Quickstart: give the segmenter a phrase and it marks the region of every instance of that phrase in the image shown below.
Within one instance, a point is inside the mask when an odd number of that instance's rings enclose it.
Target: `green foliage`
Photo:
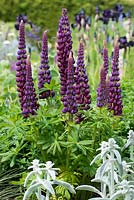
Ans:
[[[5,200],[12,198],[14,198],[20,195],[21,193],[21,189],[20,185],[15,185],[11,183],[13,182],[10,182],[20,177],[21,175],[21,170],[19,169],[10,169],[9,171],[9,169],[6,171],[1,171],[0,174],[0,199]]]
[[[91,15],[95,13],[95,7],[100,4],[101,9],[111,8],[117,3],[123,2],[120,0],[121,1],[116,0],[112,0],[108,2],[107,0],[90,0],[92,1],[86,0],[83,2],[80,0],[61,0],[63,1],[57,0],[50,0],[52,1],[46,0],[36,0],[32,2],[29,0],[25,0],[21,1],[17,0],[11,0],[7,2],[6,0],[1,0],[0,3],[0,7],[2,8],[0,14],[0,19],[6,21],[15,21],[17,15],[21,13],[26,14],[33,23],[42,27],[43,30],[49,29],[50,31],[49,33],[51,37],[55,37],[58,25],[58,22],[61,15],[61,10],[64,6],[68,9],[69,13],[69,17],[70,21],[74,21],[74,14],[76,14],[81,8],[85,9],[88,15]],[[127,0],[127,6],[129,6],[129,2]],[[131,7],[131,3],[130,1],[130,5]],[[122,3],[126,4],[125,2]]]
[[[61,169],[58,178],[75,186],[89,183],[91,179],[94,175],[99,163],[96,163],[93,167],[89,164],[96,154],[96,149],[98,148],[101,141],[106,140],[111,137],[115,139],[121,146],[124,142],[127,131],[134,128],[134,83],[133,79],[134,75],[133,70],[133,49],[127,52],[124,69],[125,71],[124,76],[121,81],[123,101],[123,115],[120,117],[114,117],[106,108],[100,109],[96,107],[96,90],[99,80],[99,72],[102,58],[96,49],[99,43],[102,49],[103,40],[106,35],[102,34],[100,40],[94,43],[93,36],[95,29],[96,28],[92,27],[89,34],[91,39],[87,41],[85,55],[86,67],[89,77],[91,92],[92,102],[90,110],[84,112],[85,120],[80,124],[75,124],[75,122],[68,121],[68,115],[61,112],[63,106],[60,100],[60,96],[59,92],[60,88],[58,68],[54,63],[55,49],[50,49],[49,56],[52,78],[50,85],[46,84],[43,90],[50,89],[55,91],[55,97],[47,100],[39,100],[40,107],[36,116],[32,116],[28,119],[24,119],[21,114],[16,88],[15,76],[15,72],[10,70],[10,62],[6,60],[0,61],[0,89],[1,93],[0,104],[0,170],[6,171],[10,167],[11,169],[18,168],[25,172],[27,168],[32,160],[39,159],[42,163],[51,160]],[[77,11],[77,6],[80,8],[81,1],[76,2],[72,0],[73,1],[57,2],[52,7],[52,1],[46,4],[42,4],[42,1],[34,1],[30,7],[30,2],[26,1],[21,2],[15,1],[11,1],[7,4],[5,6],[12,4],[13,8],[19,4],[18,9],[19,12],[26,11],[30,19],[35,20],[38,24],[42,23],[44,30],[48,26],[43,24],[47,22],[49,26],[52,26],[53,30],[57,29],[59,17],[61,14],[61,7],[63,7],[63,2],[65,7],[69,8],[69,18],[72,13]],[[56,191],[58,198],[84,200],[90,197],[86,192],[78,193],[75,197],[70,195],[67,190],[61,186],[57,186]],[[38,52],[32,52],[32,61],[35,86],[37,89],[37,73],[40,62]],[[74,54],[75,58],[78,44],[78,36],[82,33],[73,32],[73,42]],[[114,34],[111,30],[109,24],[107,32],[114,37],[119,29],[122,36],[125,34],[118,24],[116,24]],[[23,181],[17,178],[13,181],[14,185],[21,185]],[[0,14],[5,13],[6,20],[9,20],[6,9],[2,9]],[[112,50],[111,42],[108,46],[110,57]],[[88,10],[88,4],[92,4],[92,1],[86,3],[86,0],[84,6]],[[10,17],[12,21],[14,17],[14,8]],[[124,154],[126,158],[128,154],[126,150]],[[76,9],[73,9],[73,5],[77,5]],[[42,17],[42,9],[44,9],[44,13]],[[5,3],[5,1],[1,1],[0,4]],[[97,4],[99,1],[93,1]],[[48,10],[47,6],[51,6]],[[49,22],[53,20],[53,24]],[[36,11],[38,10],[38,17]],[[70,7],[67,7],[68,3]],[[42,20],[41,22],[37,20]]]

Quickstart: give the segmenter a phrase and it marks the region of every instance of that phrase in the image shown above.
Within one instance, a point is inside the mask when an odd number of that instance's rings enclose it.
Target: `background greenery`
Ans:
[[[29,0],[22,0],[24,1],[18,0],[1,0],[0,3],[0,9],[1,7],[0,14],[0,19],[6,21],[15,21],[17,15],[21,13],[26,14],[33,23],[42,27],[43,30],[49,29],[49,35],[53,37],[55,37],[57,29],[59,18],[61,15],[61,10],[64,6],[68,9],[68,13],[70,21],[73,21],[74,17],[74,13],[75,15],[83,7],[86,11],[87,15],[90,15],[95,14],[95,9],[97,5],[99,5],[101,9],[111,8],[117,3],[122,3],[125,7],[125,9],[132,10],[132,5],[134,5],[134,1],[128,0],[130,1],[122,0],[109,0],[111,1],[105,0],[54,0],[37,0],[33,1]]]

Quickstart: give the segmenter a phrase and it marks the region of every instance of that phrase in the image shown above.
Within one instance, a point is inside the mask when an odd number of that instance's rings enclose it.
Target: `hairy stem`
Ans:
[[[104,197],[106,197],[106,184],[102,182],[101,183],[101,191]],[[103,158],[103,164],[106,160],[106,157]]]
[[[134,156],[133,155],[134,149],[132,144],[130,147],[130,160],[134,161]]]
[[[46,199],[44,200],[49,200],[49,196],[50,196],[48,189],[46,192]],[[50,178],[48,172],[47,175],[47,179],[49,182]]]
[[[110,186],[111,184],[110,191],[110,196],[112,196],[114,192],[114,155],[112,151],[111,153],[111,174],[110,183],[111,181]]]

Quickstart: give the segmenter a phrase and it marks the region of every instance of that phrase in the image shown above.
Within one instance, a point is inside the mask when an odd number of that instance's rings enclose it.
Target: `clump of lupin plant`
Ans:
[[[75,85],[74,76],[74,64],[73,66],[74,62],[73,54],[74,53],[70,52],[68,60],[67,78],[67,85],[66,94],[64,98],[64,107],[62,111],[63,113],[67,113],[67,112],[71,114],[73,114],[77,113],[77,105],[75,93],[75,87],[74,83]]]
[[[63,8],[62,11],[62,15],[59,22],[57,37],[57,58],[59,70],[60,76],[61,92],[60,92],[62,97],[61,99],[63,102],[64,104],[64,98],[66,94],[67,88],[67,76],[68,60],[69,54],[72,49],[72,40],[70,26],[68,19],[67,13],[67,9]]]
[[[28,56],[26,63],[26,81],[24,86],[23,99],[23,109],[22,113],[24,117],[29,117],[30,114],[35,115],[38,108],[37,100],[35,92],[34,85],[32,77],[31,65],[30,60],[30,56]]]
[[[78,106],[80,110],[86,110],[90,109],[91,98],[90,94],[90,90],[88,82],[88,78],[85,67],[84,60],[84,46],[81,40],[79,44],[78,53],[77,64],[75,70],[75,85],[76,97],[76,101]]]
[[[21,109],[23,109],[23,101],[24,91],[24,87],[26,80],[26,61],[27,57],[26,52],[25,35],[25,23],[21,20],[19,27],[19,39],[17,55],[16,70],[16,75],[17,89],[18,93],[21,106]]]
[[[122,115],[122,109],[123,105],[122,107],[121,91],[120,84],[119,69],[118,65],[119,61],[119,46],[117,40],[115,43],[113,56],[112,61],[112,72],[110,77],[110,81],[109,85],[110,89],[109,98],[109,104],[108,106],[110,110],[113,110],[113,114],[118,116]]]
[[[50,68],[48,64],[48,46],[47,31],[44,31],[42,39],[42,44],[41,59],[41,63],[38,74],[38,87],[39,91],[44,88],[45,83],[51,84],[50,83],[51,79]],[[54,95],[54,92],[49,90],[45,90],[47,91],[40,92],[39,97],[41,99],[47,98]]]

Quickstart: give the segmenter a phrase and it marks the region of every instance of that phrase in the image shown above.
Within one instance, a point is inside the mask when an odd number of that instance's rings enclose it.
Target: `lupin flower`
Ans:
[[[75,94],[74,75],[74,68],[73,64],[74,64],[73,54],[74,53],[70,52],[68,60],[67,78],[67,87],[66,94],[64,98],[64,107],[62,111],[63,113],[70,112],[68,113],[73,114],[77,113],[77,106]]]
[[[70,26],[68,19],[67,13],[67,9],[63,8],[62,11],[62,15],[60,19],[59,24],[57,36],[57,50],[58,50],[57,54],[57,58],[58,64],[60,75],[61,93],[62,98],[61,99],[64,103],[64,96],[66,95],[67,87],[67,76],[68,60],[69,54],[72,49],[72,42]]]
[[[30,56],[28,56],[26,63],[26,82],[24,86],[23,102],[23,109],[22,113],[24,117],[29,117],[30,114],[35,115],[38,108],[37,100],[35,92],[34,85],[32,77],[31,65],[30,60]]]
[[[95,10],[96,14],[98,14],[100,13],[100,9],[99,6],[96,6],[96,12]]]
[[[109,101],[109,97],[110,89],[110,82],[108,74],[106,77],[106,82],[105,95],[105,104],[107,105]]]
[[[26,23],[30,25],[32,29],[32,27],[33,25],[31,21],[28,21],[28,19],[26,15],[20,14],[19,14],[16,19],[15,28],[17,30],[19,30],[19,26],[21,21],[23,21],[26,25]]]
[[[119,49],[123,49],[122,48],[126,49],[128,45],[127,39],[126,36],[122,36],[124,37],[120,37],[118,41],[119,43]]]
[[[85,10],[83,9],[81,9],[80,12],[75,15],[75,23],[71,25],[73,29],[77,27],[79,31],[83,28],[85,29],[83,30],[89,31],[91,24],[91,17],[87,16],[86,15]]]
[[[102,107],[106,105],[106,76],[104,66],[103,64],[100,71],[100,80],[99,87],[97,89],[97,106],[101,108]]]
[[[21,106],[21,110],[23,107],[23,97],[24,87],[26,80],[26,57],[27,59],[26,53],[25,36],[25,25],[23,21],[21,20],[19,28],[19,41],[17,54],[16,71],[16,75],[17,89],[20,101]]]
[[[91,100],[90,91],[88,83],[88,78],[85,67],[84,62],[84,46],[82,42],[80,41],[78,50],[78,54],[77,65],[75,69],[75,85],[76,97],[76,101],[79,107],[79,109],[84,110],[88,110],[90,107]]]
[[[44,88],[45,83],[51,84],[50,83],[51,79],[50,68],[48,64],[48,46],[47,31],[44,31],[42,39],[42,44],[41,59],[41,63],[38,74],[38,89],[40,90]],[[39,94],[39,98],[42,99],[47,98],[54,95],[54,92],[49,90],[45,91],[44,91]]]
[[[107,43],[108,42],[104,41],[103,55],[103,60],[105,73],[107,76],[108,72],[108,67],[109,63],[108,58],[108,54]]]
[[[110,79],[110,86],[109,103],[109,109],[114,111],[114,115],[122,115],[122,109],[123,105],[122,107],[121,92],[120,85],[119,80],[120,82],[119,73],[119,66],[118,68],[119,61],[119,46],[117,42],[117,40],[115,44],[114,51],[112,61],[112,73]]]
[[[109,83],[107,79],[108,75],[108,64],[109,66],[108,59],[108,54],[107,43],[105,39],[104,43],[104,47],[102,51],[103,57],[103,65],[100,71],[100,82],[99,86],[97,90],[97,105],[98,107],[102,107],[106,105],[108,103],[109,93]]]

